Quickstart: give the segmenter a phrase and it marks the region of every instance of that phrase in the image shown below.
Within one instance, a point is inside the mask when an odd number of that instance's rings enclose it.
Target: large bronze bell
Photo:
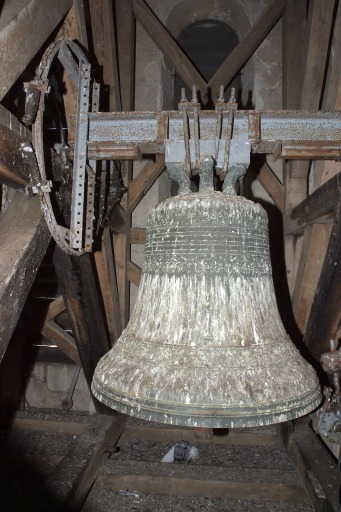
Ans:
[[[310,412],[321,402],[319,382],[314,370],[302,357],[289,338],[283,326],[276,304],[269,253],[267,215],[261,206],[233,193],[232,187],[226,186],[223,192],[212,191],[203,178],[203,187],[195,194],[181,188],[180,193],[157,206],[149,213],[144,267],[135,309],[128,325],[117,343],[99,362],[93,380],[92,391],[99,400],[113,409],[145,419],[169,424],[199,427],[243,427],[272,424],[295,418]]]

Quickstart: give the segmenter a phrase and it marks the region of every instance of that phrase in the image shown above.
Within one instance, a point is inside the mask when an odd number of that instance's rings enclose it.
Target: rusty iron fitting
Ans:
[[[194,110],[199,110],[201,109],[201,105],[198,101],[197,89],[195,85],[193,85],[192,88],[192,97],[191,102],[187,100],[185,88],[181,88],[181,96],[180,101],[178,104],[178,110],[182,111],[183,110],[187,110],[185,111],[191,112]]]
[[[30,82],[24,82],[24,90],[26,94],[25,113],[22,118],[22,122],[27,126],[33,125],[37,114],[40,98],[41,93],[48,93],[50,89],[47,81],[44,81],[35,79]]]
[[[30,184],[26,187],[26,191],[28,194],[31,190],[35,194],[42,192],[51,192],[52,183],[50,180],[42,181],[40,175],[36,156],[34,150],[32,146],[29,142],[22,142],[20,145],[20,150],[23,157],[28,166],[30,180]]]
[[[231,110],[229,109],[237,110],[238,106],[235,96],[235,88],[231,88],[231,91],[230,96],[228,102],[225,101],[224,94],[224,87],[225,86],[221,85],[219,91],[219,95],[216,101],[215,106],[215,110]]]
[[[330,352],[322,354],[321,359],[321,364],[323,368],[326,373],[331,374],[335,372],[340,372],[341,370],[341,350],[333,350]]]

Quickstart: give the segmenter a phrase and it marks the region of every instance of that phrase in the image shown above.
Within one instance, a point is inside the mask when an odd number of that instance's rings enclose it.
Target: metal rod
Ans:
[[[195,155],[195,165],[197,169],[200,168],[200,154],[199,133],[199,121],[198,108],[196,105],[193,109],[193,115],[194,133]],[[197,104],[198,100],[197,95],[197,91],[195,86],[193,86],[192,91],[192,102],[193,104]]]

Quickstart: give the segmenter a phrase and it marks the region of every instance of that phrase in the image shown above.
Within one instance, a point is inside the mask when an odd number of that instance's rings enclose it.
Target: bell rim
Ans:
[[[224,409],[221,404],[215,407],[209,406],[195,408],[191,405],[175,403],[173,408],[164,402],[153,401],[154,407],[145,400],[140,401],[131,399],[128,403],[126,394],[122,393],[121,398],[117,392],[115,398],[109,394],[106,388],[93,380],[92,392],[95,397],[105,405],[119,412],[145,420],[178,426],[217,428],[238,428],[264,426],[292,420],[310,413],[321,403],[322,396],[319,384],[315,388],[298,397],[273,404],[269,403],[262,405],[234,408],[228,406]]]

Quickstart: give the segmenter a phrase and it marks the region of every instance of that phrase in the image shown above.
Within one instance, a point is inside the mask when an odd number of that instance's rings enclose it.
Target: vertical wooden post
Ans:
[[[308,29],[305,44],[305,68],[300,93],[298,106],[303,109],[318,109],[322,103],[329,108],[338,108],[335,103],[336,95],[335,85],[329,85],[322,99],[323,86],[326,70],[330,76],[336,76],[332,69],[335,65],[340,70],[338,63],[328,58],[335,4],[334,0],[323,2],[319,0],[314,0],[310,7]],[[314,224],[306,229],[303,237],[299,238],[299,243],[302,248],[300,253],[297,249],[295,257],[297,272],[292,297],[293,309],[297,323],[302,333],[305,331],[324,259],[331,230],[331,226]],[[309,162],[293,162],[291,170],[291,180],[293,186],[298,181],[307,179],[309,166]],[[323,179],[328,179],[322,170],[329,167],[328,162],[315,162],[314,169],[313,191],[323,183]],[[306,194],[297,199],[303,200]],[[337,33],[334,29],[334,39]],[[333,45],[338,43],[334,40]],[[336,53],[340,50],[335,48]]]
[[[283,69],[283,95],[282,100],[283,108],[288,109],[297,109],[299,92],[299,78],[301,70],[303,56],[302,53],[306,25],[307,1],[296,2],[295,0],[287,0],[285,8],[282,15],[283,25],[282,63]],[[285,210],[284,215],[290,213],[292,207],[299,203],[304,196],[306,191],[307,183],[306,179],[299,179],[293,180],[291,176],[291,162],[284,162],[284,169],[285,201]],[[297,243],[293,236],[285,236],[285,254],[288,284],[290,295],[293,294],[297,268],[295,257],[300,242]]]
[[[118,54],[120,77],[121,104],[124,111],[133,109],[134,99],[135,48],[135,21],[133,13],[133,4],[132,0],[118,0],[116,3],[116,15],[118,50]],[[121,312],[123,327],[128,322],[130,305],[129,294],[129,282],[127,276],[127,261],[130,260],[130,242],[131,212],[127,204],[128,198],[126,193],[121,200],[121,205],[125,213],[124,228],[120,233],[114,236],[114,247]],[[128,189],[132,176],[132,163],[126,161],[121,164],[121,168],[124,184]]]
[[[98,291],[90,254],[86,254],[82,256],[70,256],[65,253],[58,247],[56,246],[53,257],[53,261],[59,283],[61,287],[66,307],[72,323],[73,332],[86,380],[90,389],[95,369],[99,360],[109,349],[109,342],[103,315],[102,307]],[[94,399],[95,407],[98,412],[112,411],[104,406],[98,401]]]
[[[114,15],[113,11],[112,0],[93,0],[89,2],[91,17],[93,48],[97,62],[101,70],[101,76],[97,78],[109,90],[104,92],[105,97],[105,102],[103,110],[116,111],[121,110],[121,105],[119,87],[119,78],[117,62],[117,54],[114,24]]]
[[[328,57],[328,52],[335,4],[335,0],[314,0],[310,3],[307,22],[303,21],[305,14],[302,4],[288,0],[284,17],[284,60],[284,90],[287,96],[285,106],[290,108],[311,109],[316,109],[320,106],[324,80]],[[305,323],[298,314],[298,310],[306,301],[304,283],[307,283],[307,270],[310,266],[306,255],[310,254],[306,247],[302,247],[306,242],[291,236],[286,236],[285,241],[289,288],[293,299],[293,309],[299,326],[303,331]],[[310,161],[293,161],[289,169],[288,165],[285,170],[286,200],[286,214],[290,213],[291,209],[306,197],[308,190],[308,183],[307,181]],[[304,46],[303,54],[299,61],[299,48]],[[297,17],[298,12],[301,17],[301,30],[299,27]],[[303,46],[301,34],[306,23]],[[291,89],[298,80],[299,86],[295,91]],[[288,69],[293,65],[293,72]],[[309,295],[311,289],[306,289]],[[297,73],[301,67],[301,73]]]

